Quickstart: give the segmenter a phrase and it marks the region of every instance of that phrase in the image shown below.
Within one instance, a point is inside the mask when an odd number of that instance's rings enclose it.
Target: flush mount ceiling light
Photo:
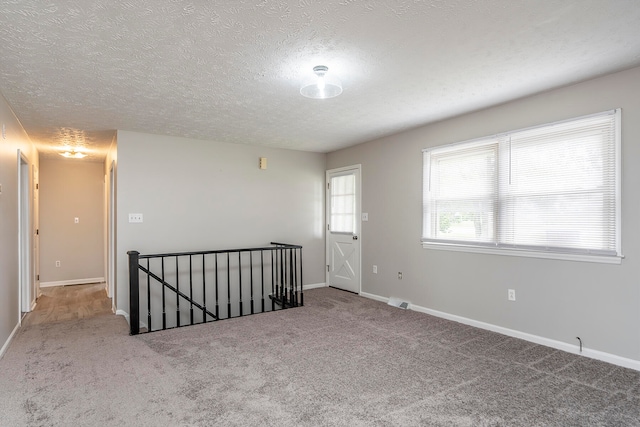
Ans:
[[[68,146],[63,148],[67,151],[58,154],[64,157],[69,158],[73,158],[80,159],[86,157],[87,155],[81,152],[80,149],[76,148],[68,147]]]
[[[335,97],[342,93],[342,86],[340,81],[335,76],[327,75],[328,67],[323,65],[318,65],[313,68],[316,77],[304,83],[300,90],[301,95],[310,98],[319,99],[323,99]]]

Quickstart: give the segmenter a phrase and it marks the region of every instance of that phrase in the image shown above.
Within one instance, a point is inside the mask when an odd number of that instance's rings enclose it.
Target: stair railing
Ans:
[[[302,255],[302,246],[283,243],[271,242],[270,246],[250,248],[142,255],[137,251],[129,251],[130,335],[203,323],[299,306],[303,306]],[[140,319],[143,311],[147,319]]]

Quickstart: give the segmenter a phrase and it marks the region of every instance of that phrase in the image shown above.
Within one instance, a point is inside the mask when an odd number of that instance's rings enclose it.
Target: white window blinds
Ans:
[[[495,213],[498,201],[497,172],[498,143],[492,139],[462,147],[456,146],[424,153],[425,170],[431,170],[425,188],[425,210],[424,214],[426,235],[424,237],[447,241],[491,242],[495,241]]]
[[[620,256],[620,110],[615,110],[568,121],[507,133],[484,139],[424,151],[424,192],[423,241],[491,246],[498,248],[568,253]]]

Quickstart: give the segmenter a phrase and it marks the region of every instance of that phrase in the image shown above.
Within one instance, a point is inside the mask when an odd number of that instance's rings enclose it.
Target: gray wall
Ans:
[[[640,360],[640,167],[640,67],[630,70],[563,88],[331,153],[327,156],[327,168],[362,163],[363,212],[369,213],[369,221],[362,224],[362,253],[363,291],[383,297],[399,297],[427,308],[570,344],[577,344],[575,337],[580,336],[588,348],[631,359]],[[611,109],[622,107],[623,182],[622,207],[622,247],[625,258],[620,265],[614,265],[467,253],[423,249],[420,244],[422,205],[422,149]],[[516,289],[517,301],[508,302],[507,288]],[[397,271],[403,271],[403,280],[397,280]],[[378,266],[378,274],[372,274],[373,264]]]
[[[304,284],[324,283],[324,187],[325,155],[321,154],[145,134],[118,130],[117,141],[117,309],[129,312],[127,250],[137,250],[142,253],[151,253],[234,248],[260,246],[273,241],[301,244],[304,248]],[[136,224],[128,222],[128,213],[143,213],[144,222]],[[268,157],[268,170],[260,170],[258,166],[259,157]]]
[[[0,182],[2,189],[0,196],[0,348],[2,348],[18,323],[19,316],[18,233],[18,170],[17,149],[22,150],[30,162],[30,169],[38,164],[38,154],[4,97],[0,94],[0,126],[5,125],[5,139],[0,134]]]
[[[104,164],[99,162],[89,162],[78,159],[61,159],[43,159],[40,164],[40,279],[43,286],[50,282],[82,281],[84,279],[104,279],[104,195]],[[55,266],[55,260],[60,260],[60,267]],[[75,217],[79,217],[79,223],[74,222]]]

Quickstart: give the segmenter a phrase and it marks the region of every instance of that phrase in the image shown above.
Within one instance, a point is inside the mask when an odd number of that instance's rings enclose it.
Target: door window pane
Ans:
[[[355,175],[351,174],[332,177],[330,182],[331,206],[330,231],[334,232],[355,233],[355,209],[356,205],[355,194]]]

